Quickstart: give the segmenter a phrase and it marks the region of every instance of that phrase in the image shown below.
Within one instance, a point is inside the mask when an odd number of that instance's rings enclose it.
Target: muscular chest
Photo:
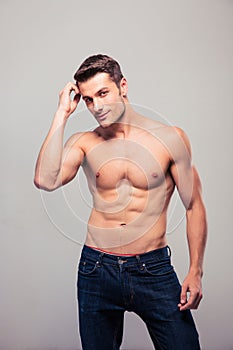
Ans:
[[[114,139],[115,140],[106,141],[98,143],[89,149],[87,154],[84,168],[89,182],[94,185],[99,189],[105,190],[118,188],[123,182],[125,185],[125,179],[133,188],[147,189],[159,186],[164,182],[169,164],[169,158],[165,149],[157,142],[146,142],[142,143],[136,140]]]

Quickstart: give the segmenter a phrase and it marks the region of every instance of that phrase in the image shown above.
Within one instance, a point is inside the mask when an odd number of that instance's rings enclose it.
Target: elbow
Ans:
[[[54,184],[50,184],[46,182],[41,179],[38,179],[36,176],[34,179],[34,184],[36,188],[44,190],[48,192],[52,192],[53,191],[57,188],[59,187]]]

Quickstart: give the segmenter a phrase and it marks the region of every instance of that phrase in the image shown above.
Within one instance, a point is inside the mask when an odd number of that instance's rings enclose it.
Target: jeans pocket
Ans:
[[[79,263],[79,265],[78,272],[83,275],[89,275],[94,274],[97,269],[101,266],[98,261],[96,262],[85,260],[81,260]]]
[[[143,272],[153,276],[165,276],[173,273],[174,271],[174,269],[170,262],[170,259],[166,259],[168,260],[164,260],[155,262],[150,262],[143,264],[141,268],[139,269]]]

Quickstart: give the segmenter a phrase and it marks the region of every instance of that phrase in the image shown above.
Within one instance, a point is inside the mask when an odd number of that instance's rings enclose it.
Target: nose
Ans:
[[[93,99],[93,108],[95,112],[100,113],[101,113],[103,109],[103,105],[102,102],[101,104],[99,100],[95,99],[94,101]]]

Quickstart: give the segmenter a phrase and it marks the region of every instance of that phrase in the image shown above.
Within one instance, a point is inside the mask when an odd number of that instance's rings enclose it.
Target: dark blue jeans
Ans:
[[[169,246],[140,255],[127,257],[116,256],[100,252],[91,248],[84,246],[79,264],[78,281],[79,321],[80,333],[83,350],[116,350],[120,348],[122,340],[124,313],[126,311],[134,312],[139,315],[146,325],[156,350],[200,350],[198,336],[190,310],[180,312],[178,306],[180,298],[181,287],[171,263]]]

